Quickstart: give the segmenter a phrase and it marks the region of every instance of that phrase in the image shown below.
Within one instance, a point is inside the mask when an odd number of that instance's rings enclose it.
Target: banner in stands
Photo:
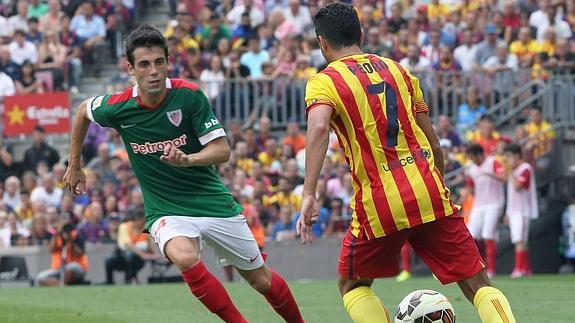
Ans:
[[[68,92],[52,92],[43,94],[31,94],[8,96],[4,98],[3,131],[4,136],[15,136],[31,134],[36,126],[41,126],[45,129],[46,133],[56,134],[69,132],[70,124],[70,98]]]

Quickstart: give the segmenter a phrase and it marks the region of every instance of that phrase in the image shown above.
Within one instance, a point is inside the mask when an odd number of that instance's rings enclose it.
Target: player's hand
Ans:
[[[76,195],[85,194],[86,186],[86,179],[84,171],[78,167],[71,167],[69,166],[66,171],[63,177],[63,181],[65,188],[71,192]]]
[[[310,244],[312,241],[311,226],[306,225],[304,220],[302,216],[300,216],[297,221],[296,226],[296,234],[297,236],[301,236],[302,243],[305,244],[309,242]]]
[[[176,147],[174,147],[171,145],[166,145],[164,150],[164,154],[159,158],[163,161],[174,166],[185,167],[191,166],[191,162],[189,156]]]
[[[301,209],[301,217],[306,225],[310,226],[316,223],[318,219],[319,215],[319,204],[315,196],[309,195],[304,195],[303,197]]]

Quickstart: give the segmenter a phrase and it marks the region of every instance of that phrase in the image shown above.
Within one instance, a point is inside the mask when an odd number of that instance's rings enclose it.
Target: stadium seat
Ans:
[[[24,282],[29,283],[28,271],[27,268],[25,258],[20,256],[2,256],[0,259],[0,284],[4,282]]]

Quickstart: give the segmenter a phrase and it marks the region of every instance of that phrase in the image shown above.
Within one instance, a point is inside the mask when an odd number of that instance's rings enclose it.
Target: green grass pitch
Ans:
[[[133,286],[90,286],[63,288],[0,288],[0,323],[121,323],[152,322],[156,323],[195,322],[204,323],[219,322],[215,316],[210,313],[196,300],[192,297],[186,285],[182,283]],[[509,297],[518,322],[544,323],[549,322],[571,322],[575,311],[574,304],[575,276],[536,276],[531,278],[514,280],[507,278],[495,278],[494,283]],[[335,281],[297,281],[290,284],[306,321],[310,323],[322,322],[333,323],[350,321],[342,306]],[[393,279],[379,280],[374,284],[374,289],[393,313],[399,301],[409,292],[419,289],[433,289],[441,292],[451,300],[455,309],[458,323],[475,323],[480,321],[471,304],[465,300],[456,285],[442,286],[432,278],[414,278],[402,283],[396,283]],[[282,322],[261,296],[244,283],[233,283],[225,285],[236,304],[247,319],[251,322]]]

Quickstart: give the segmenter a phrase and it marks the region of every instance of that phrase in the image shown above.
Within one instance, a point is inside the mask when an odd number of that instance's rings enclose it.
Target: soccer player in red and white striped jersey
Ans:
[[[527,244],[530,220],[538,217],[538,207],[535,178],[532,166],[523,160],[521,147],[516,144],[509,144],[504,149],[506,160],[508,165],[511,169],[507,182],[507,198],[506,215],[508,218],[511,236],[511,240],[515,245],[515,265],[511,276],[515,278],[530,275],[531,271]]]

